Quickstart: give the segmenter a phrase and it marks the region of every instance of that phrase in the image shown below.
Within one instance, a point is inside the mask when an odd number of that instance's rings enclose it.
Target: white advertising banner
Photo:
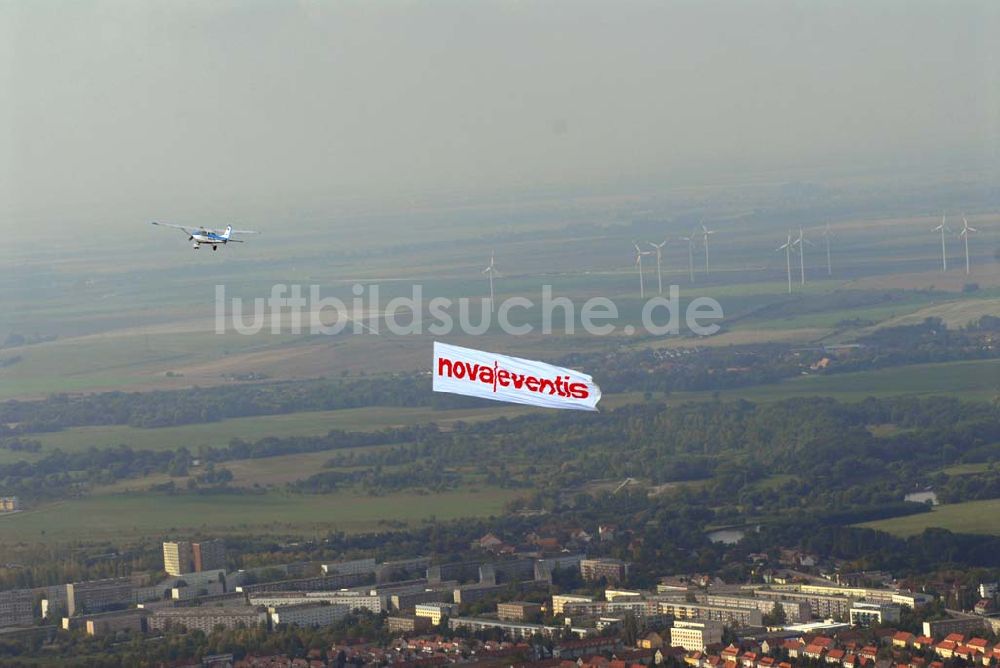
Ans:
[[[434,342],[433,391],[480,397],[487,399],[552,408],[596,411],[602,392],[590,376],[577,371],[540,362]]]

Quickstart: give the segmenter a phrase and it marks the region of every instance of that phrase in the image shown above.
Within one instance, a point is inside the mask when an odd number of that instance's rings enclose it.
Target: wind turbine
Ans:
[[[970,274],[969,238],[969,234],[978,232],[977,229],[969,226],[966,218],[963,214],[963,228],[958,235],[964,239],[965,254],[966,274]]]
[[[787,236],[786,242],[777,248],[776,251],[784,250],[786,255],[786,267],[787,277],[788,293],[791,294],[792,290],[791,254],[791,251],[794,243],[790,229]]]
[[[495,256],[494,251],[491,250],[491,255],[489,265],[481,272],[484,274],[488,274],[489,279],[490,301],[491,314],[494,312],[494,277],[501,277],[502,275],[495,269]]]
[[[806,244],[811,246],[815,244],[804,238],[804,228],[800,227],[799,235],[797,239],[794,240],[793,245],[797,246],[800,258],[800,279],[802,286],[806,282],[805,278],[804,255],[804,249]]]
[[[689,275],[689,280],[692,284],[694,281],[693,258],[693,253],[694,235],[686,237],[679,237],[679,239],[688,243]]]
[[[827,223],[822,234],[825,242],[827,261],[828,276],[832,276],[831,251],[831,239],[834,235],[831,231],[829,223]]]
[[[657,271],[658,289],[658,293],[662,295],[662,275],[661,271],[662,251],[663,247],[670,241],[667,239],[658,244],[651,242],[646,242],[655,249]]]
[[[716,233],[710,230],[702,223],[701,226],[704,243],[705,257],[705,268],[706,278],[709,274],[709,235]]]
[[[947,227],[945,213],[942,216],[942,224],[932,230],[934,231],[940,231],[941,237],[942,265],[942,272],[947,272],[947,260],[945,236],[946,232],[950,233],[951,229]]]
[[[652,254],[652,251],[642,251],[638,243],[633,243],[636,253],[636,258],[635,262],[638,270],[640,287],[640,298],[644,300],[644,279],[642,269],[642,256]]]

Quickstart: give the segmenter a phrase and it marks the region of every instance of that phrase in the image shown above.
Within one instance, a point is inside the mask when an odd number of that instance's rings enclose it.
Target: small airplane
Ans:
[[[259,232],[248,230],[234,230],[231,225],[222,230],[210,229],[203,227],[191,228],[179,225],[152,221],[153,225],[168,227],[181,230],[188,235],[188,240],[193,242],[193,247],[196,251],[202,245],[212,245],[213,252],[217,250],[219,245],[225,245],[229,243],[243,243],[243,240],[233,239],[232,234],[259,234]]]

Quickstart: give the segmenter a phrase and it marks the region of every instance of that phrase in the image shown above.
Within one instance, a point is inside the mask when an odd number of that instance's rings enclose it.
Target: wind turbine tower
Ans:
[[[776,251],[784,250],[786,257],[787,289],[790,295],[792,291],[792,281],[791,258],[791,252],[793,244],[793,238],[790,230],[787,236],[786,242],[777,248]]]
[[[969,275],[971,267],[970,265],[969,244],[969,237],[970,233],[975,233],[979,231],[977,229],[969,226],[966,218],[963,214],[963,228],[959,234],[964,240],[966,275]]]
[[[947,256],[945,234],[951,232],[950,228],[947,227],[945,214],[942,215],[942,224],[938,226],[932,231],[939,231],[941,238],[942,266],[942,271],[947,273]]]
[[[651,242],[646,242],[655,249],[657,272],[658,290],[658,294],[662,294],[662,275],[661,271],[662,255],[662,249],[670,240],[666,239],[658,244]]]
[[[827,223],[825,227],[822,235],[825,241],[828,276],[832,276],[831,249],[831,238],[834,236],[831,231],[829,223]]]
[[[797,246],[800,258],[800,281],[803,286],[806,281],[805,275],[804,254],[805,244],[814,245],[804,237],[804,231],[802,227],[800,227],[798,238],[794,240],[793,245]]]
[[[716,231],[711,231],[703,224],[701,224],[702,234],[704,242],[705,258],[705,268],[706,278],[709,274],[709,235],[714,234]]]
[[[637,267],[639,277],[640,289],[640,298],[644,300],[644,278],[642,270],[642,256],[651,254],[651,251],[642,251],[640,247],[637,243],[633,243],[636,253],[636,258],[635,262]]]
[[[681,241],[686,241],[688,245],[688,250],[689,282],[694,284],[693,255],[694,234],[693,236],[685,237],[679,237]]]
[[[494,311],[495,300],[494,289],[494,276],[499,277],[501,276],[495,267],[495,255],[492,250],[489,265],[483,270],[482,274],[487,274],[489,279],[490,308],[492,314]]]

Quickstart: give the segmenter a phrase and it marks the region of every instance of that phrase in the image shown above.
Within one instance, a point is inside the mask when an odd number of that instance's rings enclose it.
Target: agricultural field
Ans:
[[[295,535],[308,536],[335,531],[354,532],[379,529],[389,522],[411,525],[430,520],[446,521],[452,519],[500,514],[505,503],[518,495],[518,491],[484,488],[425,494],[400,492],[377,497],[347,492],[319,495],[304,495],[269,492],[258,494],[186,494],[170,495],[149,493],[100,495],[48,504],[34,509],[0,517],[0,541],[7,544],[20,542],[57,544],[83,540],[129,543],[139,538],[198,531],[215,535]]]
[[[881,530],[900,536],[909,536],[921,533],[924,529],[932,527],[944,528],[957,533],[966,533],[1000,535],[1000,499],[987,500],[935,506],[931,512],[861,524],[860,526]]]
[[[527,413],[538,409],[498,404],[494,407],[447,410],[435,410],[431,408],[371,407],[237,418],[208,423],[156,428],[138,428],[121,425],[71,428],[60,431],[32,435],[32,439],[40,441],[44,451],[58,448],[68,452],[95,447],[106,447],[125,444],[135,449],[173,450],[183,446],[195,453],[200,446],[225,447],[232,438],[254,440],[267,436],[279,437],[324,435],[331,430],[366,431],[434,422],[445,428],[457,421],[471,422]]]
[[[945,395],[967,400],[994,401],[1000,394],[1000,360],[987,360],[915,365],[849,373],[804,376],[769,385],[761,385],[719,392],[718,397],[726,399],[744,398],[751,401],[766,402],[806,396],[825,396],[845,401],[857,401],[870,396],[915,395]],[[702,399],[714,393],[678,393],[670,396],[673,400]]]

